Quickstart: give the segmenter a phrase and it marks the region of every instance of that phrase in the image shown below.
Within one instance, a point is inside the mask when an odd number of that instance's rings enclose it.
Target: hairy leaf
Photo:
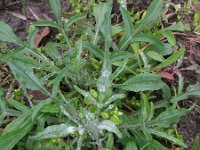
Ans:
[[[148,23],[151,23],[156,20],[162,15],[163,9],[163,0],[153,0],[153,1],[150,6],[149,6],[147,10],[146,15],[142,21],[136,29],[135,28],[134,34],[138,33],[141,30],[146,26],[150,24]]]
[[[13,43],[17,45],[22,46],[23,44],[23,42],[16,36],[12,30],[9,25],[2,21],[0,21],[0,28],[1,26],[0,31],[0,41],[3,41]]]
[[[184,115],[185,115],[190,111],[187,109],[175,109],[169,108],[165,111],[161,112],[157,118],[156,119],[157,125],[164,128],[168,128],[169,127],[173,124],[175,124],[179,122],[180,118]]]
[[[106,120],[102,121],[98,126],[99,131],[100,130],[104,130],[104,129],[110,132],[116,133],[115,134],[119,137],[117,138],[122,138],[122,134],[121,133],[117,127],[112,121],[108,120]]]
[[[185,148],[187,148],[187,146],[183,143],[184,142],[174,137],[163,132],[152,129],[148,129],[149,132],[155,135],[169,140],[175,143],[176,144],[177,144],[184,147]]]
[[[33,70],[30,66],[30,65],[20,62],[12,60],[6,63],[9,65],[9,66],[16,79],[20,82],[20,84],[26,88],[34,90],[39,90],[45,94],[49,95],[49,92],[42,86],[42,82],[35,76]]]
[[[95,17],[96,23],[96,30],[93,42],[93,44],[96,44],[97,42],[98,34],[100,30],[103,35],[105,40],[106,47],[109,48],[110,48],[112,40],[111,35],[111,14],[112,6],[112,2],[111,0],[106,3],[101,4],[96,6],[94,9],[93,13]]]
[[[40,132],[36,135],[31,138],[38,140],[52,138],[56,138],[65,137],[69,135],[75,133],[73,132],[77,131],[77,128],[73,126],[65,124],[58,124],[60,125],[55,125],[49,126],[45,129],[43,130],[45,131]]]
[[[122,84],[114,85],[118,88],[130,91],[138,92],[141,91],[152,90],[156,90],[161,89],[164,85],[164,84],[161,80],[160,76],[155,74],[146,73],[142,73],[140,74],[139,74],[129,79],[125,82]]]
[[[61,4],[60,0],[49,0],[49,1],[51,8],[53,11],[55,15],[58,22],[60,23],[61,21]]]
[[[181,57],[184,55],[184,50],[180,50],[174,53],[174,54],[169,57],[164,61],[153,68],[152,71],[154,71],[168,66],[179,59]]]
[[[191,98],[200,98],[200,85],[198,84],[194,84],[196,85],[191,85],[187,87],[186,91],[187,95]]]
[[[70,26],[74,23],[85,18],[85,15],[79,14],[77,15],[76,15],[70,18],[65,24],[65,30],[69,29]]]
[[[19,141],[20,140],[32,129],[33,124],[31,122],[27,122],[25,126],[24,124],[24,126],[13,131],[8,133],[9,134],[2,135],[0,138],[0,149],[7,150],[12,150],[14,147]]]

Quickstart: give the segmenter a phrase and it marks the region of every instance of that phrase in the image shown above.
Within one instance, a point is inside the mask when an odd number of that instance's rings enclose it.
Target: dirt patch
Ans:
[[[182,45],[186,48],[186,55],[188,59],[189,60],[184,61],[184,68],[190,68],[187,70],[185,70],[181,72],[184,78],[185,84],[186,85],[188,85],[200,83],[200,54],[199,56],[200,51],[200,47],[199,40],[195,38],[196,36],[194,33],[192,37],[179,37],[178,39],[178,43]],[[193,100],[187,100],[180,103],[180,107],[188,108],[192,107],[195,103],[195,105],[192,111],[181,119],[178,125],[178,130],[183,136],[185,142],[188,146],[188,150],[190,150],[196,137],[200,135],[200,99],[197,99]]]

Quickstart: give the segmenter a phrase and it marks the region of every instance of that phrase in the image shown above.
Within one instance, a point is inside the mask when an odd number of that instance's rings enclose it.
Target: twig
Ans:
[[[10,14],[13,15],[13,16],[26,21],[27,19],[25,16],[18,13],[12,12],[9,11]]]

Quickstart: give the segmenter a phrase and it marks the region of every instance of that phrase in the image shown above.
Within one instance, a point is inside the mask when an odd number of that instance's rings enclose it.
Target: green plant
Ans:
[[[93,14],[95,21],[95,27],[90,21],[85,21],[83,26],[77,22],[81,20],[86,20],[85,16],[81,14],[76,15],[66,22],[62,22],[61,17],[61,9],[59,0],[49,0],[52,9],[56,17],[56,22],[44,21],[34,22],[29,31],[27,41],[22,41],[13,33],[11,28],[5,22],[0,22],[0,40],[13,43],[20,47],[7,54],[0,56],[0,60],[8,64],[10,69],[19,83],[21,88],[26,93],[30,90],[38,90],[49,97],[44,100],[36,100],[32,99],[26,94],[29,104],[28,106],[16,100],[3,97],[3,92],[1,88],[0,100],[1,110],[0,121],[1,125],[6,117],[14,118],[5,128],[0,137],[0,148],[6,150],[10,150],[15,147],[19,148],[34,149],[94,149],[121,149],[122,146],[125,150],[150,149],[161,150],[167,148],[160,143],[164,139],[170,141],[179,146],[186,147],[183,141],[172,134],[167,134],[172,124],[178,123],[180,117],[186,114],[190,110],[184,108],[178,109],[176,107],[177,102],[191,97],[199,97],[199,85],[192,85],[187,88],[185,92],[181,90],[184,82],[180,79],[178,91],[172,96],[168,85],[162,81],[160,76],[156,74],[156,71],[173,63],[183,56],[184,50],[181,49],[172,54],[171,46],[175,44],[171,33],[173,26],[160,30],[153,34],[150,30],[162,15],[163,5],[163,0],[154,0],[148,9],[143,19],[134,27],[129,12],[121,7],[120,9],[123,19],[123,23],[116,25],[111,25],[111,19],[112,1],[98,4],[94,8]],[[60,32],[62,37],[59,43],[50,42],[39,49],[34,49],[34,38],[37,33],[37,26],[46,26],[57,28]],[[164,35],[168,37],[169,43],[163,43],[157,38]],[[162,91],[162,99],[160,99],[152,92],[158,90]],[[70,36],[67,31],[74,30],[74,35]],[[119,36],[119,40],[113,40],[115,36]],[[51,92],[47,90],[47,87],[51,88]],[[139,105],[134,104],[136,100]],[[82,29],[77,30],[77,27]]]

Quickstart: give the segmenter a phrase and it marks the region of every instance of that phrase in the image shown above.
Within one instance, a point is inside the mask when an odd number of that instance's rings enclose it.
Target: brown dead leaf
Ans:
[[[42,27],[40,31],[36,36],[35,39],[35,43],[34,47],[37,48],[39,47],[39,45],[43,38],[47,36],[50,32],[50,28],[48,27]]]

